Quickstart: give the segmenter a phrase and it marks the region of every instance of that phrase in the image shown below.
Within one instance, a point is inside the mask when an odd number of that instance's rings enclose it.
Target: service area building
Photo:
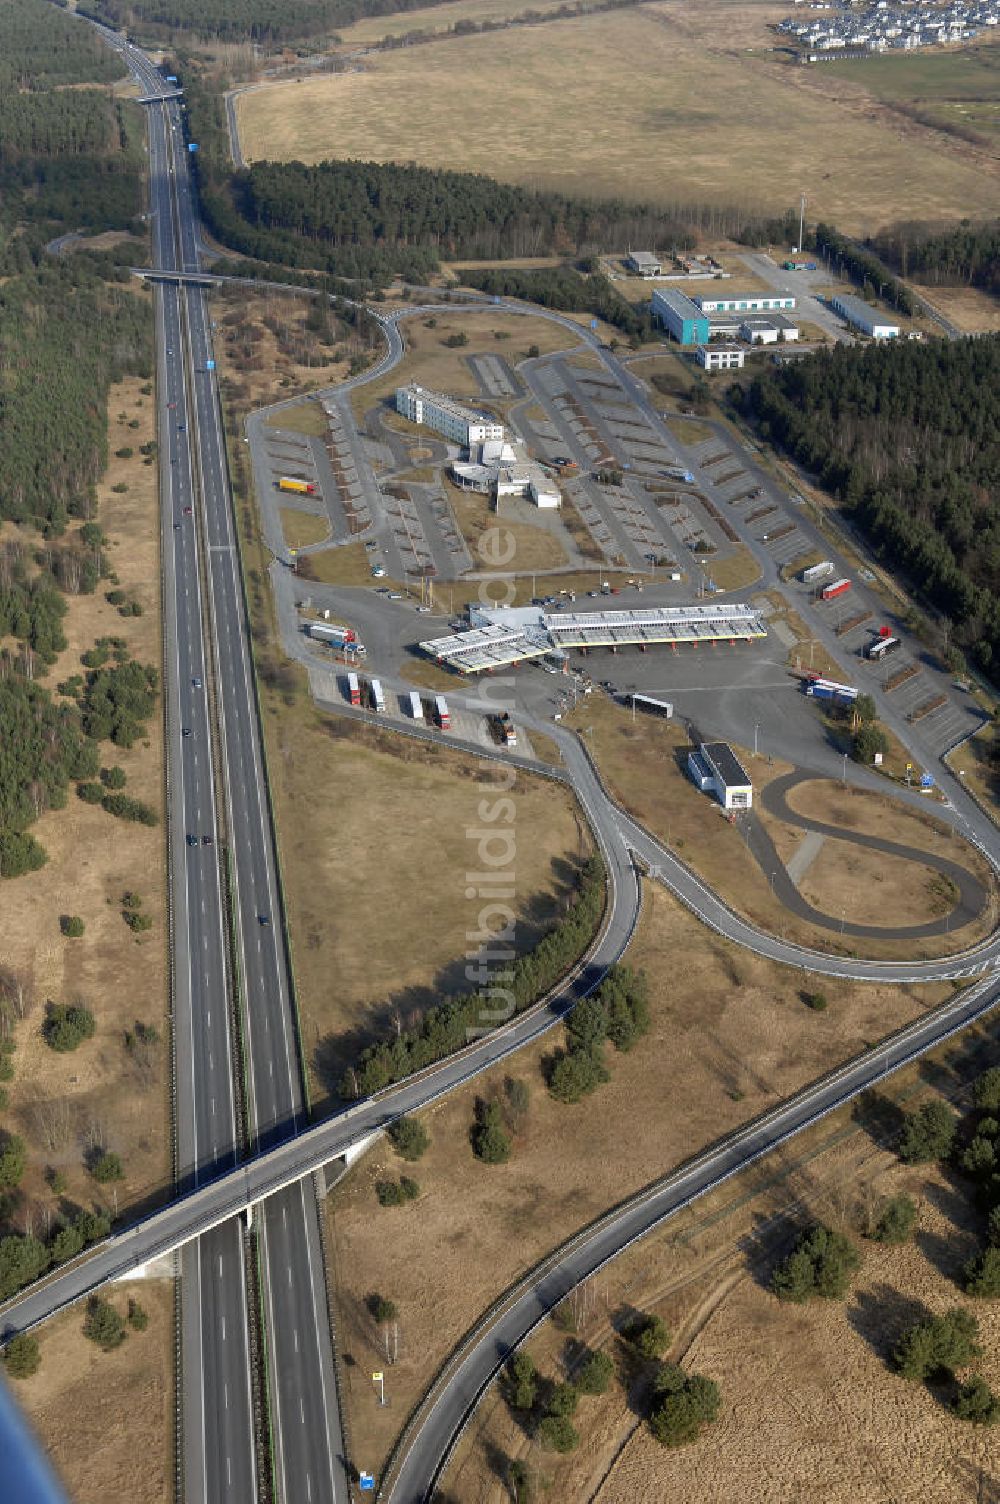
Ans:
[[[688,772],[700,791],[714,793],[725,810],[750,809],[752,804],[752,787],[751,780],[728,744],[723,742],[701,743],[697,750],[692,749],[688,755]]]
[[[857,297],[849,294],[835,294],[831,300],[831,305],[836,313],[851,326],[874,338],[895,338],[900,336],[900,326],[892,322],[878,310]]]
[[[785,311],[795,310],[796,298],[791,293],[742,293],[716,296],[704,295],[696,295],[694,301],[704,313],[739,313]]]
[[[710,371],[740,369],[744,367],[746,352],[744,346],[729,344],[698,345],[696,352],[696,359],[703,368]]]
[[[710,336],[709,319],[691,299],[677,289],[667,288],[654,291],[651,302],[651,311],[654,322],[658,322],[683,346],[695,346],[708,343]]]
[[[626,260],[626,268],[634,274],[646,279],[659,277],[662,271],[659,259],[653,253],[642,251],[629,251]]]
[[[412,383],[396,390],[396,410],[411,422],[428,427],[445,437],[467,448],[488,442],[504,442],[505,432],[503,425],[487,414],[464,406],[443,395]]]

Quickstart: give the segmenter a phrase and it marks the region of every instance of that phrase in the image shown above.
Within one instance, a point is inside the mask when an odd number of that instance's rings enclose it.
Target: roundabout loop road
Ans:
[[[959,896],[947,914],[914,926],[883,926],[846,921],[810,905],[787,872],[770,835],[757,816],[749,815],[746,830],[748,848],[766,876],[773,875],[774,894],[791,913],[821,928],[858,938],[894,940],[917,940],[955,932],[980,917],[990,898],[982,882],[963,864],[922,849],[822,821],[798,812],[787,800],[790,790],[808,783],[830,781],[812,773],[797,770],[774,779],[760,791],[759,799],[764,808],[777,818],[801,829],[933,869],[953,884]]]

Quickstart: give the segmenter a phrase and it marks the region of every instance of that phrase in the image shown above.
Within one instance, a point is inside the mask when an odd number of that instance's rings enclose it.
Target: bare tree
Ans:
[[[50,1153],[65,1148],[70,1141],[73,1127],[73,1115],[70,1102],[65,1098],[47,1098],[37,1097],[28,1110],[28,1120],[32,1132]]]

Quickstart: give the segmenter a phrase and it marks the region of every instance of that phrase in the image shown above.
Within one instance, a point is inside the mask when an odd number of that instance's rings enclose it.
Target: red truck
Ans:
[[[835,581],[824,587],[821,593],[821,600],[828,601],[843,595],[847,593],[851,588],[851,579],[843,578]]]

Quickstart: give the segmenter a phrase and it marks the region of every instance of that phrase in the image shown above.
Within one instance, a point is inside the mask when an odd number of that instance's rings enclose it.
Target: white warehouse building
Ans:
[[[467,448],[487,442],[503,442],[505,438],[504,426],[488,415],[463,406],[444,395],[427,390],[412,383],[396,390],[396,410],[411,422],[428,427],[443,436]]]
[[[728,744],[723,742],[701,743],[696,752],[693,748],[688,755],[688,771],[692,780],[702,792],[713,792],[725,809],[750,809],[752,804],[752,784],[750,778]]]
[[[900,337],[900,325],[891,322],[881,312],[858,297],[848,294],[835,294],[830,301],[834,311],[850,325],[865,334],[878,339]]]

